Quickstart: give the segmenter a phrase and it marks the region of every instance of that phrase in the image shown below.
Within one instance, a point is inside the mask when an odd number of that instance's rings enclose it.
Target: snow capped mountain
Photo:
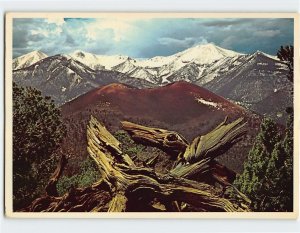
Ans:
[[[198,78],[205,73],[204,71],[208,68],[212,66],[216,62],[231,58],[235,58],[244,55],[239,53],[221,48],[213,44],[208,44],[204,45],[198,45],[184,51],[183,51],[171,56],[175,59],[162,70],[165,72],[164,76],[172,76],[180,74],[184,76],[184,80],[188,81],[189,80],[193,82]],[[169,82],[174,81],[172,78],[168,78]],[[186,67],[188,70],[193,69],[192,74],[189,70],[187,73]]]
[[[116,55],[110,55],[112,56],[106,55],[96,55],[91,53],[80,51],[79,52],[78,50],[68,55],[70,55],[73,58],[94,69],[99,70],[105,69],[110,70],[115,66],[119,65],[121,63],[125,62],[125,61],[130,58],[128,56]]]
[[[287,66],[276,57],[257,50],[254,54],[244,54],[221,48],[213,44],[208,44],[204,45],[198,45],[170,56],[159,56],[144,60],[137,60],[129,58],[110,69],[126,74],[131,77],[148,81],[156,85],[163,85],[178,81],[185,81],[205,87],[211,91],[259,113],[264,114],[283,121],[286,114],[284,111],[286,107],[292,105],[292,97],[286,97],[284,102],[278,99],[283,97],[284,93],[289,96],[292,86],[286,78]],[[268,99],[272,100],[273,104],[272,109],[265,107]],[[276,101],[282,104],[275,104]],[[275,89],[278,93],[274,94]]]
[[[181,52],[178,53],[174,55],[175,57],[174,61],[184,63],[182,64],[187,63],[193,62],[199,65],[208,64],[210,64],[214,62],[223,58],[232,57],[237,56],[242,54],[239,53],[221,48],[213,44],[207,44],[205,45],[198,45]]]
[[[199,75],[203,71],[204,67],[210,65],[215,62],[222,59],[236,57],[242,55],[242,54],[229,50],[221,48],[213,44],[208,44],[204,45],[198,45],[173,55],[164,57],[162,56],[157,56],[149,59],[139,60],[134,59],[127,56],[115,55],[97,55],[90,53],[80,51],[76,51],[70,54],[71,57],[96,70],[106,69],[118,71],[137,78],[143,78],[148,81],[158,84],[171,82],[171,78],[168,82],[167,77],[171,75],[184,67],[192,67],[188,64],[193,64],[197,66],[202,66],[199,71]],[[190,81],[187,77],[186,81]],[[191,78],[195,80],[195,77]]]
[[[47,94],[54,97],[57,103],[65,102],[98,86],[114,82],[124,83],[141,88],[159,86],[178,81],[184,81],[202,86],[211,91],[259,113],[275,117],[283,115],[285,107],[292,105],[292,98],[288,95],[293,87],[286,78],[287,66],[274,56],[258,51],[252,54],[243,54],[222,48],[212,44],[195,46],[170,56],[158,56],[148,59],[135,59],[122,55],[98,55],[81,51],[76,51],[68,55],[56,55],[51,57],[36,51],[25,55],[14,60],[14,69],[19,69],[14,72],[14,79],[25,85],[32,85],[42,90]],[[265,107],[268,99],[272,99],[273,109]],[[288,97],[285,102],[280,102],[278,98],[282,98],[285,93]],[[51,85],[56,86],[53,92]],[[282,103],[276,105],[276,101]]]
[[[203,85],[224,74],[231,68],[235,67],[243,63],[252,56],[261,55],[276,60],[274,56],[269,55],[259,51],[251,55],[247,55],[224,49],[213,44],[206,44],[204,45],[198,45],[170,56],[159,56],[144,60],[138,60],[122,55],[98,55],[78,50],[68,55],[68,56],[94,70],[108,70],[117,71],[132,77],[134,78],[143,79],[157,85],[161,85],[172,82],[182,80],[190,82],[196,82],[201,85]],[[46,57],[46,55],[36,51],[15,59],[14,64],[14,69],[18,69],[26,67]]]
[[[32,65],[37,62],[47,57],[49,57],[44,53],[43,53],[40,51],[34,51],[32,52],[31,52],[21,56],[14,59],[13,60],[13,70],[21,69],[29,66]]]
[[[199,45],[195,46],[183,51],[170,56],[163,57],[159,56],[145,60],[140,62],[139,65],[145,67],[160,67],[168,64],[175,63],[177,70],[183,66],[188,63],[193,62],[197,64],[210,64],[215,61],[227,57],[233,57],[241,54],[233,51],[221,48],[215,45],[210,43],[211,44]]]
[[[13,71],[13,78],[15,82],[23,86],[31,86],[41,90],[44,95],[49,96],[59,105],[69,101],[97,87],[112,83],[122,83],[137,87],[151,87],[152,84],[142,79],[134,79],[122,73],[116,71],[102,70],[95,70],[73,58],[68,55],[55,55],[39,61],[31,66]]]

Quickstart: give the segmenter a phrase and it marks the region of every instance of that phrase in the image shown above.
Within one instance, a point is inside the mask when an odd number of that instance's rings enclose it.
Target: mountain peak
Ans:
[[[274,60],[279,60],[277,57],[263,52],[259,50],[258,50],[251,56],[256,57],[266,57],[270,58]]]
[[[33,53],[38,55],[47,56],[45,57],[49,56],[47,55],[41,51],[40,50],[36,50],[31,53]]]
[[[33,64],[49,56],[46,55],[46,54],[38,50],[34,50],[36,51],[33,51],[18,57],[14,59],[13,60],[13,70],[25,68],[32,65]]]
[[[192,47],[203,48],[215,48],[219,46],[217,46],[213,43],[208,43],[204,44],[198,44]]]
[[[207,43],[209,44],[200,44],[185,50],[174,55],[180,61],[185,63],[194,62],[197,64],[210,64],[220,59],[228,57],[233,57],[241,54],[239,53],[219,47],[212,43]]]
[[[238,53],[231,50],[225,49],[218,46],[213,43],[208,43],[204,44],[198,44],[186,50],[192,49],[196,49],[209,50],[213,50],[228,51],[233,52],[238,54]]]
[[[258,55],[265,55],[265,53],[261,52],[263,51],[258,50],[253,54]]]

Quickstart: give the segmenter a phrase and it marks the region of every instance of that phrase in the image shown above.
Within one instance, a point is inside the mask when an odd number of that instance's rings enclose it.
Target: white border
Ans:
[[[147,212],[131,213],[43,213],[13,212],[12,207],[12,120],[12,32],[12,21],[16,18],[46,18],[59,17],[96,18],[134,18],[138,19],[147,18],[294,18],[294,23],[295,69],[295,81],[299,80],[298,70],[299,58],[298,50],[299,46],[299,15],[292,13],[214,13],[79,13],[81,12],[70,13],[66,12],[62,13],[49,13],[45,12],[37,13],[30,12],[26,13],[6,13],[6,38],[5,42],[6,50],[6,65],[5,88],[6,105],[5,114],[6,118],[5,125],[5,162],[5,212],[7,216],[21,218],[43,218],[47,217],[52,218],[107,218],[162,218],[244,218],[248,219],[252,218],[261,219],[275,218],[282,219],[294,219],[298,217],[299,210],[298,207],[298,191],[294,191],[294,211],[285,213],[281,212],[275,213],[255,212],[241,213],[237,212],[231,213],[211,212],[197,213],[151,213]],[[294,174],[294,184],[295,190],[298,190],[299,180],[297,173]],[[295,100],[299,98],[299,82],[295,82]],[[294,156],[294,171],[298,171],[299,156]],[[299,111],[295,111],[295,119],[299,119]],[[296,130],[293,138],[298,139],[298,133]],[[298,121],[295,121],[295,128],[299,127]],[[299,106],[297,101],[295,101],[295,109]],[[297,148],[294,154],[298,154]]]
[[[0,220],[0,232],[18,232],[27,233],[38,232],[53,233],[53,231],[67,231],[76,233],[94,230],[98,230],[104,232],[141,232],[145,233],[162,232],[254,232],[300,232],[300,218],[296,221],[252,220],[235,219],[217,220],[193,220],[181,219],[180,221],[174,220],[159,220],[155,219],[147,220],[138,220],[112,219],[108,220],[104,219],[91,220],[87,219],[67,219],[62,220],[58,219],[6,219],[3,214]],[[288,12],[300,12],[300,7],[299,0],[196,0],[124,0],[120,1],[114,0],[83,1],[79,0],[70,1],[42,0],[37,1],[0,0],[0,11],[3,15],[0,19],[0,24],[3,29],[4,23],[4,12],[9,11],[157,11],[174,11],[179,12],[184,11],[189,12],[193,11],[202,12]],[[4,178],[0,180],[0,199],[3,200],[4,188]],[[3,153],[4,142],[4,134],[0,134],[0,148]],[[0,59],[0,63],[3,64],[4,54],[3,47],[0,47],[1,54]],[[3,178],[4,174],[4,160],[0,165],[0,170]],[[3,104],[4,93],[3,88],[4,85],[0,85],[0,90]],[[4,120],[4,111],[0,111],[0,120]],[[3,201],[0,201],[0,208],[4,211]],[[0,73],[3,74],[4,67],[0,65]],[[0,129],[3,133],[4,124],[0,124]],[[1,29],[0,35],[3,39],[3,31]],[[296,141],[299,149],[300,142]],[[300,131],[300,127],[296,130]]]

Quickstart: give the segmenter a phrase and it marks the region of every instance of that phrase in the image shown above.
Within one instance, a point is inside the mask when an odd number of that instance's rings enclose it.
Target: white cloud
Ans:
[[[63,26],[61,25],[65,24],[64,18],[47,18],[46,21],[48,24],[56,24],[58,26]]]
[[[114,20],[108,19],[110,20],[98,20],[94,22],[86,24],[87,36],[88,38],[92,40],[96,40],[100,36],[101,38],[101,33],[106,30],[111,30],[113,35],[112,41],[119,42],[127,38],[128,35],[136,29],[133,25],[126,22],[127,21],[116,20],[118,19]]]
[[[62,28],[58,27],[57,27],[54,29],[49,30],[48,28],[40,28],[32,30],[30,30],[31,35],[39,35],[39,34],[44,36],[47,37],[51,36],[52,35],[56,36],[60,34],[61,32],[62,34]]]
[[[61,34],[63,30],[63,26],[65,23],[64,19],[62,18],[48,18],[43,21],[47,24],[40,25],[29,31],[31,35],[42,35],[45,37],[53,36],[57,36]]]
[[[30,31],[31,35],[39,35],[40,34],[46,37],[48,37],[49,33],[49,31],[48,30],[38,29],[36,30],[32,30]]]

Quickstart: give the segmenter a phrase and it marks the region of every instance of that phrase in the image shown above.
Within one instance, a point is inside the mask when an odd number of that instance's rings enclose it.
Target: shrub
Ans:
[[[57,189],[60,196],[64,194],[70,190],[70,188],[82,188],[87,187],[91,185],[100,179],[100,174],[96,164],[95,163],[90,157],[88,157],[82,162],[81,167],[79,174],[74,175],[69,177],[67,176],[62,176],[59,180],[57,184]]]
[[[55,167],[56,161],[55,151],[59,145],[65,133],[61,119],[60,110],[56,108],[50,97],[43,97],[39,90],[29,87],[22,88],[13,82],[13,205],[15,210],[24,207],[41,194],[47,182]]]
[[[146,147],[140,144],[135,144],[135,143],[124,130],[117,130],[114,135],[119,142],[121,142],[122,151],[130,156],[130,157],[137,156],[142,152],[145,151]]]

